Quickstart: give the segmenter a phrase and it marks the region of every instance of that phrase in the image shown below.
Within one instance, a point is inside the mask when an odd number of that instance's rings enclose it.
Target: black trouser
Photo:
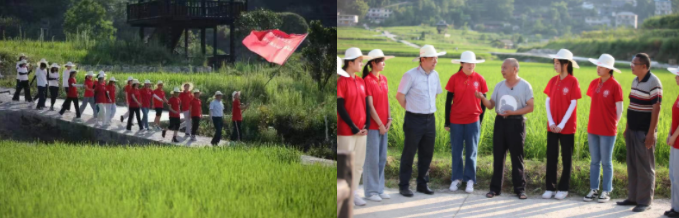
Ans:
[[[436,135],[435,117],[434,114],[417,114],[406,112],[403,128],[405,137],[404,142],[404,146],[401,158],[399,173],[399,188],[403,189],[408,188],[410,179],[412,174],[412,166],[416,152],[418,156],[418,167],[417,186],[426,185],[429,181],[428,173],[433,154]]]
[[[44,87],[38,86],[38,101],[37,108],[44,108],[45,106],[46,97],[47,93],[47,88],[45,85]]]
[[[68,105],[66,105],[65,108],[66,110],[70,111],[70,104]],[[65,90],[65,95],[68,96],[68,87],[66,87]],[[79,107],[78,103],[77,105],[76,103],[76,107]],[[62,109],[64,108],[63,106]]]
[[[558,191],[568,191],[572,167],[572,158],[574,147],[574,134],[564,134],[548,132],[547,141],[547,160],[546,183],[546,191],[557,191],[557,167],[559,156],[559,143],[561,146],[561,154],[563,169],[560,180],[558,184]]]
[[[212,117],[213,122],[215,129],[215,131],[214,136],[211,142],[213,144],[218,144],[222,137],[223,120],[222,117]]]
[[[12,100],[17,101],[19,100],[19,97],[22,89],[24,90],[25,94],[25,101],[29,102],[32,101],[32,98],[30,94],[29,81],[27,80],[23,81],[18,81],[17,89],[16,89]]]
[[[504,166],[505,164],[507,151],[510,151],[510,156],[512,168],[512,181],[514,188],[514,192],[518,194],[525,191],[526,181],[524,171],[524,146],[526,134],[525,127],[525,119],[521,116],[508,116],[506,119],[501,116],[497,116],[495,120],[493,140],[493,174],[490,186],[490,191],[501,194],[504,177]]]
[[[72,101],[74,105],[75,105],[77,118],[80,118],[80,111],[78,107],[78,100],[79,99],[75,98],[68,97],[64,102],[61,109],[60,114],[63,114],[66,109],[65,109]]]
[[[196,135],[197,130],[199,126],[199,122],[201,117],[199,116],[194,116],[192,117],[191,118],[192,124],[191,135],[194,136]]]
[[[138,107],[135,108],[131,107],[129,109],[130,113],[129,116],[130,116],[127,123],[127,130],[131,130],[133,120],[135,117],[135,113],[136,115],[136,119],[138,123],[140,131],[141,130],[143,129],[143,125],[141,121],[140,108]]]
[[[51,103],[51,107],[49,108],[53,108],[56,101],[56,99],[58,95],[58,88],[60,87],[56,87],[50,86],[49,88]]]
[[[242,124],[242,121],[232,121],[233,127],[231,138],[232,141],[238,141],[242,140],[242,132],[241,128]]]

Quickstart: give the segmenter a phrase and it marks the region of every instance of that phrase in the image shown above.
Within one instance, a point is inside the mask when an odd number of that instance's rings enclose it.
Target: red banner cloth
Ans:
[[[279,30],[267,30],[263,31],[252,31],[250,35],[245,38],[242,43],[251,51],[258,54],[270,62],[283,65],[286,61],[304,40],[308,34],[288,34]]]

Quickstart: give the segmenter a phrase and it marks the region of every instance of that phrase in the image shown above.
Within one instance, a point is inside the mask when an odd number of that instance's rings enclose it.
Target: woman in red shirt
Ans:
[[[115,77],[111,77],[107,86],[106,87],[110,97],[108,102],[107,103],[108,109],[107,114],[108,112],[107,122],[110,123],[115,114],[117,109],[116,102],[116,93],[117,89],[116,85],[117,79],[116,81]]]
[[[232,104],[232,123],[234,126],[231,137],[232,142],[233,141],[238,141],[242,140],[242,133],[241,129],[242,125],[242,113],[247,107],[247,106],[243,104],[242,105],[240,100],[241,92],[239,91],[234,91],[232,94],[233,101]]]
[[[94,74],[93,71],[88,71],[85,78],[84,87],[85,91],[84,93],[84,97],[81,105],[79,109],[81,112],[85,112],[84,111],[88,105],[92,108],[94,118],[97,118],[97,111],[95,108],[94,89],[95,81],[94,83],[93,78]]]
[[[140,109],[142,104],[142,100],[140,91],[139,86],[139,82],[137,79],[133,79],[131,89],[127,92],[127,97],[129,101],[129,106],[130,116],[127,123],[127,130],[131,132],[132,121],[135,117],[135,113],[136,114],[136,118],[139,126],[139,131],[142,131],[144,128],[142,124],[141,118],[140,115]]]
[[[102,125],[107,125],[109,120],[107,118],[109,117],[107,113],[109,112],[107,104],[110,102],[110,96],[109,96],[105,81],[105,74],[102,70],[98,76],[98,82],[93,86],[94,90],[95,102],[97,109],[98,113],[97,117],[98,122]]]
[[[347,72],[350,77],[339,77],[337,85],[337,98],[338,102],[337,109],[338,118],[337,141],[337,150],[354,152],[352,168],[352,183],[351,187],[358,187],[361,177],[366,156],[367,130],[370,125],[370,114],[367,105],[368,100],[366,96],[364,80],[360,77],[356,76],[356,73],[361,71],[363,59],[368,57],[362,55],[360,48],[348,48],[345,53],[343,71]],[[354,205],[363,206],[367,203],[356,193],[354,193]]]
[[[141,109],[143,117],[142,118],[142,124],[144,128],[148,131],[149,128],[148,123],[148,113],[151,106],[152,97],[151,82],[150,80],[145,80],[144,86],[140,91],[142,102]]]
[[[578,64],[573,59],[573,54],[569,51],[565,49],[561,49],[556,55],[550,55],[554,62],[554,68],[558,75],[553,77],[546,86],[544,93],[548,96],[546,102],[548,121],[547,152],[546,187],[546,191],[542,197],[546,199],[554,197],[559,200],[566,198],[568,194],[572,163],[572,158],[574,146],[574,135],[576,131],[577,107],[577,100],[581,98],[581,92],[578,80],[573,75],[573,68],[579,68]],[[557,188],[557,167],[559,156],[559,143],[561,146],[561,153],[563,168],[562,176]]]
[[[190,105],[193,99],[193,95],[191,92],[193,89],[193,84],[191,83],[185,83],[182,85],[183,89],[182,91],[179,95],[179,97],[181,101],[181,112],[184,118],[184,123],[183,121],[178,129],[185,128],[185,133],[187,138],[191,136],[191,130],[192,124],[190,110]]]
[[[669,162],[670,169],[671,191],[672,197],[671,210],[666,212],[665,215],[669,217],[679,217],[679,211],[674,210],[673,208],[679,208],[679,201],[677,201],[676,196],[679,195],[679,142],[677,139],[679,136],[679,131],[677,131],[679,124],[679,96],[672,106],[672,123],[670,131],[668,135],[667,143],[670,147],[670,164]],[[679,85],[679,68],[667,68],[671,73],[675,75],[676,84]]]
[[[619,69],[614,68],[615,59],[611,55],[603,54],[598,60],[592,59],[588,60],[597,66],[597,73],[599,77],[591,82],[588,88],[587,94],[591,99],[591,105],[588,126],[588,140],[591,159],[590,170],[590,185],[591,191],[582,199],[587,202],[591,201],[606,202],[610,200],[610,193],[612,190],[613,171],[612,158],[617,132],[618,123],[622,115],[623,103],[623,95],[621,86],[613,76],[613,72],[621,73]],[[599,186],[600,170],[603,166],[603,172],[602,191],[599,193]]]
[[[196,133],[198,129],[199,125],[199,122],[202,115],[202,103],[199,97],[200,97],[201,92],[197,89],[193,91],[193,97],[190,104],[190,111],[192,124],[191,133],[191,141],[195,141],[196,139]]]
[[[180,123],[180,107],[181,101],[179,97],[178,96],[180,92],[180,91],[179,87],[175,87],[172,93],[171,92],[172,97],[171,97],[168,102],[169,108],[168,106],[170,121],[170,125],[162,131],[162,137],[164,138],[166,134],[166,131],[169,129],[174,131],[172,139],[172,142],[179,142],[176,137],[179,129]]]
[[[372,120],[368,130],[363,180],[365,197],[369,200],[378,202],[384,199],[390,199],[390,196],[384,192],[384,169],[386,165],[388,137],[388,132],[391,126],[392,120],[389,108],[388,89],[388,85],[387,78],[381,74],[385,67],[385,61],[395,56],[385,56],[381,50],[376,49],[371,51],[368,55],[367,63],[363,69],[363,79],[365,83],[367,99]]]
[[[157,82],[157,87],[153,92],[153,108],[155,108],[155,118],[154,122],[156,126],[157,129],[160,129],[160,119],[162,115],[163,107],[163,103],[167,103],[168,101],[163,90],[163,84],[162,80]]]
[[[81,114],[78,105],[78,96],[77,87],[81,87],[84,85],[80,84],[76,84],[75,74],[76,76],[77,71],[74,70],[70,72],[70,76],[68,80],[68,88],[67,99],[65,100],[59,113],[62,116],[67,108],[67,105],[70,105],[72,101],[73,102],[75,110],[76,110],[76,121],[80,121]]]

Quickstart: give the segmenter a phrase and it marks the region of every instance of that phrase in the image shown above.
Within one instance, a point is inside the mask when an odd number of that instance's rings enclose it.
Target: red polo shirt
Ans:
[[[160,88],[158,88],[154,90],[153,93],[155,95],[162,99],[165,99],[165,95],[164,91]],[[163,101],[157,99],[152,96],[153,100],[153,104],[154,108],[163,108]]]
[[[130,96],[128,94],[131,89],[132,89],[130,84],[126,85],[124,88],[124,92],[126,96]],[[129,105],[129,102],[128,103]]]
[[[142,101],[141,96],[139,89],[130,89],[127,93],[127,97],[129,100],[129,106],[132,108],[138,108],[142,105],[137,104],[137,103],[132,97],[133,94],[137,100],[137,101],[141,102]]]
[[[68,90],[67,97],[72,98],[77,98],[78,96],[77,88],[78,87],[72,86],[76,84],[76,79],[73,77],[68,79],[69,86]]]
[[[383,75],[380,74],[379,79],[371,73],[366,76],[364,80],[366,89],[366,95],[372,97],[373,105],[376,111],[377,111],[378,117],[371,117],[373,121],[370,125],[369,129],[374,130],[379,130],[379,126],[375,120],[379,119],[382,123],[382,124],[386,125],[388,121],[389,115],[388,87],[387,78]]]
[[[366,90],[364,81],[360,77],[356,76],[354,78],[348,77],[339,77],[337,85],[337,98],[343,98],[345,102],[345,107],[347,112],[351,118],[352,122],[360,129],[364,128],[366,121],[366,108],[365,101],[366,95],[365,90]],[[349,136],[354,135],[351,130],[348,124],[343,121],[337,113],[338,119],[338,136]]]
[[[172,109],[173,110],[178,112],[178,113],[174,113],[170,111],[169,116],[171,117],[178,118],[180,117],[179,112],[180,110],[180,106],[181,102],[179,97],[171,97],[168,101],[168,103]]]
[[[115,85],[113,84],[109,84],[108,86],[107,84],[107,89],[109,92],[109,94],[111,101],[106,102],[109,103],[115,104],[116,102],[116,89],[117,89]]]
[[[578,80],[570,74],[561,81],[559,74],[550,80],[545,88],[544,93],[547,94],[550,99],[550,106],[552,118],[556,125],[559,125],[567,112],[572,100],[577,100],[581,98],[581,92]],[[562,130],[560,134],[575,134],[577,121],[577,106],[576,106],[570,118]],[[549,132],[549,123],[547,128]]]
[[[446,90],[454,94],[453,102],[450,115],[450,123],[457,124],[470,124],[479,121],[479,117],[482,112],[482,109],[480,105],[480,99],[476,98],[475,92],[486,93],[488,92],[486,81],[482,76],[475,72],[468,76],[463,71],[459,71],[450,78],[446,86]]]
[[[151,89],[147,88],[143,88],[139,90],[141,97],[142,108],[151,108],[151,103],[152,93]]]
[[[190,91],[188,92],[181,92],[179,95],[180,101],[181,99],[181,112],[188,111],[190,110],[191,101],[193,100],[193,95]]]
[[[617,126],[618,122],[617,115],[616,102],[620,102],[623,101],[623,96],[620,84],[612,77],[601,84],[601,78],[597,78],[590,83],[587,93],[587,95],[591,97],[591,105],[588,126],[588,133],[603,136],[617,136]]]
[[[108,103],[108,100],[106,96],[107,89],[105,83],[98,83],[95,88],[95,92],[96,94],[95,99],[95,103]]]
[[[675,102],[672,106],[672,122],[670,136],[676,131],[678,126],[679,126],[679,95],[677,99]],[[679,149],[679,139],[675,141],[674,145],[672,145],[673,148],[678,149]]]
[[[235,99],[232,104],[232,120],[235,121],[242,121],[242,112],[240,107],[240,103],[241,104],[239,99]]]
[[[202,109],[201,107],[202,103],[200,99],[198,98],[193,98],[190,104],[191,104],[191,108],[192,112],[191,113],[191,117],[200,117],[202,114]]]
[[[94,84],[93,80],[89,79],[86,78],[84,84],[84,85],[86,88],[84,93],[84,97],[94,97],[94,91],[91,91],[87,89],[92,89]]]

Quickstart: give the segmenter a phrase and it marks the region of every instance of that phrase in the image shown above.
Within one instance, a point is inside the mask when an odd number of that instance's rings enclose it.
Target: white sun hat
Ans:
[[[144,84],[151,84],[151,81],[147,79],[148,80],[145,80]]]
[[[159,80],[157,83],[157,86],[159,84],[163,84],[163,81]]]
[[[71,67],[75,66],[72,62],[68,62],[63,66],[67,67]]]
[[[88,71],[86,75],[87,76],[93,76],[94,74],[94,72],[92,71]]]
[[[132,76],[129,76],[127,80],[127,81],[131,81],[134,80]]]
[[[105,78],[106,76],[105,72],[103,71],[99,71],[98,76],[98,78]]]
[[[24,60],[22,60],[16,63],[19,65],[23,64],[27,64],[27,62],[24,58]]]
[[[214,95],[215,96],[219,96],[217,95],[223,96],[223,93],[220,91],[216,91]]]
[[[368,53],[368,58],[363,60],[366,62],[368,62],[375,59],[384,58],[385,60],[389,60],[390,59],[395,58],[395,56],[385,56],[382,50],[378,49],[374,49]]]
[[[590,58],[588,60],[592,63],[598,66],[613,70],[618,73],[620,73],[622,72],[618,69],[614,67],[615,61],[614,57],[608,54],[602,54],[598,60]]]
[[[673,74],[677,76],[679,76],[679,68],[667,68],[668,70],[669,71]]]
[[[114,78],[116,77],[112,77],[109,79],[109,83],[111,81],[116,82],[118,81]]]
[[[242,92],[238,91],[234,91],[232,94],[232,98],[236,98],[235,97],[236,94],[240,94]]]
[[[549,55],[550,58],[555,59],[566,60],[570,61],[573,65],[574,68],[579,68],[579,66],[577,63],[573,58],[573,53],[570,51],[566,49],[562,49],[555,55]]]
[[[415,62],[419,60],[419,58],[426,57],[436,57],[441,56],[446,54],[446,52],[437,52],[433,45],[424,45],[424,46],[420,48],[420,54],[418,58],[413,59],[413,62]]]
[[[132,82],[132,84],[139,84],[139,81],[137,79],[133,79]]]
[[[45,63],[47,66],[48,64],[47,60],[43,58],[44,59],[41,59],[38,63],[39,66],[41,63]]]
[[[201,93],[199,89],[195,89],[194,91],[193,89],[193,93]]]
[[[50,67],[51,68],[60,68],[60,67],[57,63],[53,63]]]
[[[175,87],[172,92],[171,94],[176,93],[177,93],[181,92],[179,87]]]
[[[475,53],[471,51],[466,51],[461,54],[461,58],[452,60],[451,62],[455,64],[466,63],[472,63],[476,64],[477,63],[482,63],[486,61],[484,60],[477,60],[476,57]]]
[[[347,49],[345,52],[344,60],[353,60],[358,58],[361,57],[364,59],[368,58],[368,56],[363,55],[360,49],[355,47],[354,47]]]
[[[342,59],[338,57],[337,58],[337,74],[344,77],[350,77],[350,75],[342,69]]]

